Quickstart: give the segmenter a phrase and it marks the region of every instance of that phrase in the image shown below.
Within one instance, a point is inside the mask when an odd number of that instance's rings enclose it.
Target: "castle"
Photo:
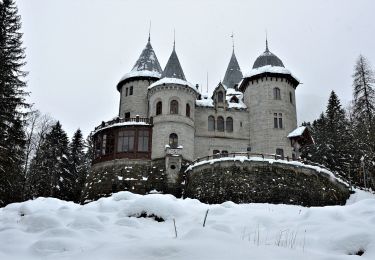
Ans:
[[[279,58],[269,51],[267,40],[265,50],[255,61],[251,70],[243,74],[238,64],[234,49],[223,81],[218,83],[211,96],[200,94],[199,86],[189,83],[186,78],[176,52],[175,45],[163,71],[149,40],[131,71],[123,76],[117,85],[120,96],[119,114],[113,119],[97,126],[91,135],[94,145],[94,156],[91,169],[86,181],[82,202],[90,201],[122,190],[143,194],[154,192],[170,193],[178,197],[185,196],[210,203],[219,203],[229,200],[239,203],[257,202],[288,203],[307,205],[327,205],[344,203],[349,195],[347,187],[333,178],[331,173],[320,168],[292,161],[300,156],[300,147],[313,141],[306,127],[297,127],[295,91],[300,81],[287,69]]]
[[[109,122],[103,122],[93,131],[94,149],[93,165],[115,160],[165,160],[165,165],[170,181],[174,180],[180,171],[182,162],[191,162],[198,158],[214,154],[226,154],[234,152],[247,152],[275,154],[281,158],[295,159],[299,157],[300,138],[305,130],[297,128],[295,91],[300,81],[287,69],[279,58],[269,51],[267,39],[265,51],[255,60],[252,70],[243,74],[238,64],[234,49],[223,81],[218,84],[210,97],[199,92],[199,85],[193,85],[186,79],[175,49],[175,45],[163,71],[160,65],[149,40],[131,71],[123,76],[117,85],[120,96],[119,115]]]

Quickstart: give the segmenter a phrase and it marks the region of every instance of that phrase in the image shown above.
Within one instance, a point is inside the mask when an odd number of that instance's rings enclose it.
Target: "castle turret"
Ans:
[[[239,87],[244,94],[244,101],[247,106],[249,111],[250,127],[250,143],[251,151],[262,153],[277,154],[282,157],[286,156],[293,157],[294,155],[290,140],[287,137],[290,132],[295,129],[297,125],[296,106],[295,90],[299,83],[289,70],[285,68],[283,62],[274,54],[269,51],[267,39],[266,41],[266,50],[255,60],[252,70],[244,75],[244,78]]]
[[[147,88],[154,82],[161,78],[162,70],[155,53],[151,45],[150,38],[149,36],[148,41],[139,58],[135,64],[131,72],[127,73],[122,77],[117,85],[117,89],[120,93],[120,97],[119,116],[127,118],[134,117],[138,115],[142,117],[147,117],[149,112],[147,97]]]
[[[152,155],[152,159],[164,158],[172,152],[176,156],[181,156],[183,160],[192,161],[194,157],[194,127],[195,101],[199,94],[197,89],[191,83],[187,82],[181,66],[174,46],[164,71],[160,80],[152,84],[149,88],[148,96],[149,98],[150,114],[153,118],[153,128]]]

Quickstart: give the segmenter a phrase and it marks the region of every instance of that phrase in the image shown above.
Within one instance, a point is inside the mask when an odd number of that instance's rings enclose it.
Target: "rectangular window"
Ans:
[[[283,128],[282,115],[283,114],[279,113],[279,128]]]
[[[128,96],[128,88],[126,88],[125,91],[125,96]]]
[[[105,155],[106,153],[106,147],[107,135],[104,134],[103,136],[102,145],[102,155]]]
[[[282,113],[274,113],[274,128],[283,128],[283,126]]]
[[[123,131],[119,132],[118,137],[118,144],[117,151],[120,152],[130,152],[134,151],[134,143],[135,131],[133,130],[126,130],[128,131]]]
[[[274,113],[274,128],[278,128],[278,122],[277,113]]]
[[[147,130],[142,130],[138,131],[138,151],[141,152],[148,152],[149,144],[149,131]]]
[[[133,86],[130,86],[129,93],[129,95],[133,95]]]
[[[293,104],[293,97],[292,92],[289,92],[290,102],[291,103]]]

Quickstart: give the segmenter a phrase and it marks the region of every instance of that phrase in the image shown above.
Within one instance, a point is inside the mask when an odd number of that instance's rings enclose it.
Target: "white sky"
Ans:
[[[119,94],[116,89],[117,82],[125,73],[130,71],[147,42],[149,21],[152,20],[151,42],[163,69],[172,49],[174,27],[176,31],[176,49],[187,80],[194,84],[206,85],[206,73],[209,72],[209,93],[223,79],[232,51],[230,34],[234,30],[236,55],[243,72],[250,70],[255,60],[265,49],[265,32],[267,28],[270,51],[280,57],[286,67],[304,83],[297,88],[296,94],[299,122],[314,120],[325,108],[331,90],[335,90],[345,107],[352,98],[352,74],[356,58],[362,53],[375,65],[375,1],[316,0],[312,1],[291,0],[275,1],[223,0],[160,0],[156,1],[134,0],[16,0],[23,20],[24,44],[26,48],[29,92],[31,90],[30,102],[34,103],[36,108],[60,121],[70,136],[79,127],[87,134],[103,120],[108,120],[118,114]]]

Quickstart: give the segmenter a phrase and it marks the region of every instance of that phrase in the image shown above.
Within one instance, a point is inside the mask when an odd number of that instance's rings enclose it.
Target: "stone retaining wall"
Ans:
[[[300,167],[283,163],[263,161],[220,161],[213,164],[206,164],[195,167],[186,173],[187,181],[184,193],[184,197],[194,198],[206,203],[221,203],[229,200],[238,203],[273,203],[294,204],[308,206],[319,206],[344,204],[349,196],[349,189],[342,183],[332,178],[328,174],[306,167]]]

